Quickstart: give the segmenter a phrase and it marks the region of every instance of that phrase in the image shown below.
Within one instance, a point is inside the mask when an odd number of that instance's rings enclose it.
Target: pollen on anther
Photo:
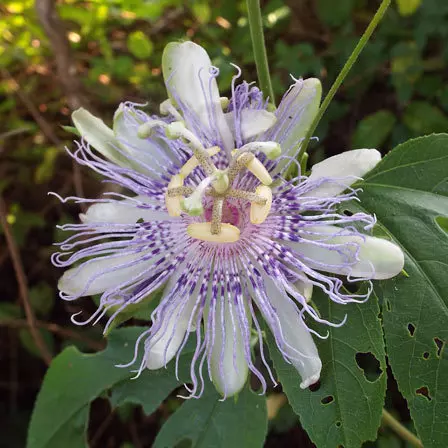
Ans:
[[[192,156],[181,168],[179,174],[183,176],[184,178],[188,176],[199,164],[199,162],[196,156]],[[207,148],[206,150],[210,157],[211,157],[219,153],[220,149],[218,146],[213,146],[215,147]]]
[[[217,234],[213,234],[211,231],[212,222],[202,222],[200,223],[196,223],[190,224],[187,228],[187,232],[189,236],[196,239],[209,242],[222,243],[230,243],[237,242],[240,237],[240,231],[237,227],[227,223],[222,223],[220,232]]]
[[[266,219],[269,214],[271,208],[272,202],[272,190],[268,186],[262,185],[256,188],[256,194],[267,201],[263,204],[259,204],[255,202],[251,202],[250,215],[250,220],[252,224],[262,224]]]
[[[253,175],[257,177],[260,182],[265,185],[270,185],[273,181],[269,173],[261,161],[256,158],[253,158],[246,166],[247,168]]]

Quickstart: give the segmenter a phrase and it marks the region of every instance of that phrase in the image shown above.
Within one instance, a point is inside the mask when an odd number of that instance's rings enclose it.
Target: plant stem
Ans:
[[[333,98],[352,67],[358,58],[361,52],[369,40],[374,31],[381,20],[390,4],[391,0],[383,0],[381,4],[364,33],[337,77],[324,100],[315,118],[312,123],[304,140],[298,155],[299,161],[306,150],[310,140],[323,115],[327,109]]]
[[[246,0],[247,5],[249,24],[253,50],[260,87],[264,94],[269,96],[270,102],[275,105],[275,99],[270,76],[264,37],[262,19],[260,5],[260,0]]]
[[[404,440],[408,442],[413,446],[420,448],[424,448],[422,442],[410,431],[406,428],[387,411],[384,408],[382,411],[382,420],[383,424],[389,427],[398,435]]]

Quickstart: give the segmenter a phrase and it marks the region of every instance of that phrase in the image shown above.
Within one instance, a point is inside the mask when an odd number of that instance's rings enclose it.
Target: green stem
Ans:
[[[361,52],[369,40],[374,31],[381,20],[390,4],[391,0],[383,0],[372,20],[347,61],[331,87],[309,129],[301,147],[298,157],[299,161],[308,146],[309,142],[323,115],[327,109],[337,91],[346,77],[352,67],[358,58]]]
[[[422,442],[410,431],[406,428],[387,411],[384,408],[382,411],[382,420],[383,424],[391,428],[396,434],[400,436],[400,438],[408,442],[413,446],[420,448],[424,448]]]
[[[270,77],[267,55],[264,38],[262,19],[260,5],[260,0],[247,0],[247,5],[248,15],[251,37],[254,56],[260,87],[264,94],[268,94],[271,103],[275,105],[275,101],[274,94]]]

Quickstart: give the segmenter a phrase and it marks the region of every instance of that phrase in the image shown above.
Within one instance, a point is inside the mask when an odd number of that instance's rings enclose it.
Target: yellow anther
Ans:
[[[266,219],[269,214],[271,208],[272,202],[272,191],[268,186],[262,185],[256,188],[256,194],[267,200],[264,205],[258,204],[254,202],[251,203],[250,214],[250,220],[252,224],[262,224]]]
[[[165,204],[169,215],[173,217],[177,217],[181,215],[182,211],[181,202],[183,200],[183,196],[169,197],[167,193],[165,195]],[[168,189],[182,187],[184,182],[184,177],[180,175],[174,175],[171,179],[168,185]]]
[[[266,185],[270,185],[273,181],[269,173],[261,162],[256,158],[254,158],[246,165],[247,169],[259,179],[262,184]],[[240,158],[244,156],[240,156]]]
[[[187,233],[190,237],[204,241],[210,242],[221,243],[232,243],[238,241],[240,237],[240,230],[236,227],[230,224],[226,223],[221,223],[221,229],[220,233],[216,234],[212,234],[211,229],[211,222],[203,222],[199,223],[190,224],[187,228]]]
[[[181,168],[180,171],[180,175],[181,175],[185,178],[199,165],[199,161],[197,160],[196,156],[192,156]],[[206,150],[210,157],[214,156],[215,155],[220,152],[220,148],[217,146],[213,146],[215,147],[207,148]]]
[[[227,109],[228,106],[230,102],[229,98],[225,97],[220,97],[220,104],[222,109]]]

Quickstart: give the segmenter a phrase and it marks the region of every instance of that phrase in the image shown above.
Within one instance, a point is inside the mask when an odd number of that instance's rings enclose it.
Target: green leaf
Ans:
[[[392,131],[396,121],[395,115],[391,112],[387,110],[381,110],[373,114],[364,117],[358,124],[352,140],[352,148],[379,148],[386,140]]]
[[[348,314],[347,322],[340,328],[331,328],[329,336],[326,340],[316,340],[323,365],[319,390],[300,390],[300,376],[292,365],[285,362],[270,334],[268,338],[269,351],[279,379],[293,409],[299,415],[301,423],[313,442],[320,448],[334,448],[341,446],[348,448],[360,447],[365,440],[375,440],[380,422],[386,386],[385,355],[378,303],[374,294],[365,304],[352,304],[344,306],[334,303],[317,289],[313,295],[313,299],[322,315],[334,322],[339,322]]]
[[[415,85],[420,78],[423,72],[423,63],[420,49],[415,42],[411,41],[410,42],[400,41],[391,48],[391,80],[396,90],[398,99],[401,103],[405,103],[409,101],[413,93]]]
[[[191,447],[216,448],[241,447],[248,448],[262,448],[267,431],[267,421],[266,400],[264,396],[258,396],[247,387],[236,397],[222,401],[211,383],[207,382],[203,396],[199,400],[191,399],[187,401],[169,418],[160,431],[154,444],[154,448],[170,448],[179,446],[180,442],[187,440],[191,441]]]
[[[445,116],[440,109],[427,102],[419,101],[415,101],[410,104],[405,111],[403,117],[403,121],[408,128],[412,131],[415,136],[427,133],[434,133],[448,131],[448,117]]]
[[[81,135],[79,131],[78,131],[76,127],[72,126],[61,125],[61,128],[65,130],[65,131],[73,134],[79,137],[81,137]]]
[[[424,445],[433,448],[445,448],[448,435],[448,359],[444,353],[445,345],[448,335],[448,278],[447,274],[448,260],[448,235],[439,224],[447,221],[439,218],[448,216],[448,135],[441,134],[423,137],[408,141],[392,150],[363,181],[355,184],[364,190],[359,195],[364,210],[377,216],[378,223],[405,251],[407,276],[401,275],[387,282],[381,282],[378,290],[384,301],[383,310],[385,335],[389,361],[401,392],[407,400],[416,429]]]
[[[142,31],[135,31],[130,33],[127,40],[127,45],[129,50],[136,58],[141,59],[147,59],[152,54],[153,50],[153,44],[146,36]]]
[[[206,2],[201,1],[199,2],[197,1],[192,4],[191,8],[194,15],[198,21],[202,24],[208,23],[210,21],[211,15],[211,9],[210,5]]]
[[[54,305],[55,299],[55,294],[53,288],[44,282],[41,282],[29,289],[29,300],[32,307],[35,312],[40,316],[48,316],[52,310]]]
[[[342,25],[346,22],[350,20],[351,14],[354,8],[355,4],[355,0],[339,0],[337,3],[332,0],[317,0],[317,12],[320,19],[327,25],[337,27]]]
[[[136,338],[142,333],[142,328],[135,327],[118,330],[111,335],[107,349],[96,354],[83,354],[73,347],[68,347],[55,358],[48,370],[37,398],[29,427],[27,448],[78,448],[86,445],[86,433],[90,402],[100,395],[103,391],[110,388],[115,384],[131,376],[130,369],[115,367],[115,364],[132,360]]]
[[[10,303],[4,302],[6,303],[0,303],[0,323],[6,321],[14,320],[20,318],[22,313],[20,306],[16,304]]]
[[[161,369],[152,371],[146,370],[142,373],[138,379],[130,381],[122,381],[113,388],[110,400],[113,407],[117,407],[126,404],[132,403],[141,405],[146,415],[153,413],[161,403],[171,392],[182,384],[190,379],[189,375],[191,360],[191,354],[195,351],[192,343],[190,347],[188,343],[180,355],[178,369],[179,379],[176,378],[175,371],[175,362],[169,363],[166,369]],[[213,389],[213,385],[208,385]]]
[[[31,332],[26,328],[24,328],[19,330],[19,338],[22,345],[28,352],[34,356],[41,358],[42,356],[41,351],[36,344],[35,339]],[[48,330],[44,329],[38,329],[39,332],[45,344],[51,353],[54,352],[54,338],[52,334]]]

